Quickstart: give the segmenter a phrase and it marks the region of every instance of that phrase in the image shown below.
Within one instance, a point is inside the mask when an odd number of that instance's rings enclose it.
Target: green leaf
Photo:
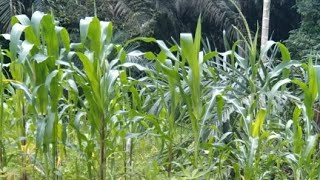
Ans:
[[[253,138],[258,137],[262,129],[263,125],[266,115],[266,109],[260,109],[258,113],[255,121],[252,126],[253,126],[252,136]]]
[[[149,60],[156,60],[156,56],[151,52],[146,52],[144,55],[145,58]]]
[[[259,138],[255,138],[249,137],[250,148],[249,151],[248,165],[247,165],[250,169],[251,171],[251,167],[252,168],[254,164],[253,164],[255,157],[254,159],[258,146],[259,146],[258,139]]]
[[[55,30],[55,26],[53,18],[51,15],[46,15],[42,17],[41,25],[42,33],[46,44],[47,46],[47,53],[50,58],[48,64],[49,69],[52,70],[55,66],[55,61],[58,59],[59,55],[59,45],[58,38],[57,34]]]
[[[283,62],[278,65],[274,68],[273,69],[272,71],[268,73],[268,75],[270,78],[271,80],[271,78],[279,76],[280,73],[286,68],[290,68],[292,66],[296,66],[294,67],[300,66],[303,64],[299,61],[290,61],[288,62]]]
[[[312,97],[312,102],[314,102],[316,98],[318,92],[317,77],[315,69],[312,62],[312,61],[311,57],[309,60],[308,67],[308,79],[309,89],[312,96],[311,99]]]
[[[159,40],[156,41],[159,46],[161,49],[165,54],[167,56],[171,59],[177,61],[177,59],[166,45],[163,41]]]
[[[52,135],[53,135],[55,118],[56,118],[56,114],[51,112],[50,112],[47,117],[46,123],[45,132],[44,141],[45,145],[50,144],[53,139]]]
[[[46,123],[45,118],[43,117],[39,117],[37,120],[36,124],[37,128],[36,133],[36,146],[40,149],[43,144],[45,135]]]
[[[26,15],[22,14],[21,15],[17,15],[12,17],[11,22],[12,26],[13,25],[17,23],[20,23],[22,25],[29,26],[31,24],[30,20]]]
[[[176,81],[175,82],[179,81],[180,77],[180,74],[176,71],[174,70],[176,69],[172,69],[161,63],[161,69],[164,73],[165,74],[172,80]]]
[[[198,19],[197,24],[195,35],[194,47],[194,51],[197,53],[200,52],[201,40],[202,37],[201,36],[202,29],[201,24],[201,14]]]
[[[289,79],[285,79],[278,81],[272,88],[270,92],[270,94],[271,96],[275,94],[276,94],[276,93],[280,87],[286,84],[291,82],[291,80]]]
[[[301,114],[301,109],[297,107],[295,107],[293,114],[293,124],[294,142],[293,144],[294,148],[294,153],[299,154],[300,154],[302,149],[303,143],[303,134],[302,129],[299,122],[299,118]]]
[[[110,44],[113,36],[113,26],[111,22],[101,21],[100,23],[102,35],[101,33],[101,40],[102,44]]]
[[[22,52],[19,53],[19,63],[23,63],[21,64],[25,63],[25,62],[27,58],[31,53],[32,48],[33,50],[34,44],[29,43],[28,41],[23,41],[20,48],[21,48]]]
[[[79,93],[78,88],[74,80],[72,79],[68,79],[67,81],[72,90],[77,94]]]
[[[276,43],[280,50],[283,62],[289,62],[291,59],[290,53],[287,47],[283,44],[279,42]]]
[[[60,36],[60,38],[64,46],[67,51],[67,54],[70,50],[70,39],[69,34],[65,28],[61,27],[56,27],[56,31]]]
[[[310,162],[310,158],[312,154],[312,153],[314,150],[317,144],[318,136],[319,135],[312,135],[307,138],[307,143],[305,147],[303,152],[303,156],[301,157],[306,158],[304,159],[308,162],[305,163],[312,163]]]
[[[268,41],[267,41],[265,45],[262,47],[260,55],[260,58],[266,56],[268,52],[271,48],[272,46],[276,44],[277,43],[271,40],[270,40]]]
[[[99,94],[97,90],[99,89],[99,84],[98,80],[96,76],[96,71],[93,65],[93,61],[92,63],[87,56],[80,52],[75,53],[77,54],[83,64],[85,73],[88,78],[93,90],[97,96]]]
[[[120,67],[127,67],[125,68],[131,67],[135,67],[140,71],[148,71],[149,69],[140,65],[140,64],[128,62],[127,63],[121,64]]]
[[[317,77],[315,77],[317,82],[317,86],[318,92],[317,91],[318,95],[318,100],[320,100],[320,66],[319,65],[315,65],[314,67],[315,71],[315,76]]]
[[[108,77],[107,75],[108,79],[107,81],[108,85],[108,92],[107,90],[109,97],[111,94],[114,90],[115,89],[114,86],[115,83],[120,74],[118,70],[110,70],[108,73]]]
[[[92,18],[86,17],[85,19],[81,19],[80,22],[80,39],[83,44],[85,44],[85,42],[87,38],[88,34],[89,26],[92,20]]]
[[[31,27],[19,24],[15,24],[12,28],[10,35],[10,48],[11,56],[11,60],[15,60],[17,51],[18,51],[18,47],[20,44],[21,39],[20,41],[20,39],[22,34],[25,30],[26,29]]]
[[[50,89],[50,85],[53,78],[56,77],[59,72],[59,70],[55,70],[53,71],[46,77],[45,86],[49,91]]]
[[[142,41],[148,43],[153,42],[157,43],[157,40],[155,38],[145,37],[138,37],[136,38],[135,38],[126,42],[124,45],[124,47],[127,47],[128,45],[137,41]]]
[[[218,55],[219,55],[219,53],[215,51],[211,52],[210,52],[206,54],[205,53],[204,60],[205,61],[209,60]]]
[[[92,18],[90,23],[87,36],[90,41],[90,49],[93,53],[94,51],[94,55],[96,58],[100,58],[100,53],[102,49],[103,42],[101,42],[101,31],[100,20],[99,22],[98,18],[94,17],[95,18]]]
[[[41,53],[36,53],[38,54],[35,54],[33,58],[34,58],[34,59],[37,63],[41,63],[49,59],[49,57]]]
[[[32,102],[33,98],[33,97],[28,88],[25,84],[18,82],[10,81],[10,82],[12,85],[13,86],[18,89],[22,90],[24,92],[26,99],[30,102]]]
[[[127,53],[126,52],[122,47],[118,54],[118,57],[121,63],[125,63],[127,59]]]
[[[41,21],[42,19],[45,14],[42,12],[37,11],[35,12],[34,12],[31,18],[31,25],[33,28],[35,34],[38,40],[39,38],[40,40],[40,33]]]
[[[224,105],[224,100],[222,96],[220,95],[219,94],[216,98],[217,106],[217,112],[218,118],[221,122],[222,121],[222,117]]]

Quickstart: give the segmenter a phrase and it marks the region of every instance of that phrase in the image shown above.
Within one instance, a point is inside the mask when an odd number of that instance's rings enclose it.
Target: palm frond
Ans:
[[[10,26],[11,17],[17,14],[19,14],[23,12],[24,6],[21,1],[17,0],[2,0],[0,3],[0,21],[1,27],[0,31],[3,32],[8,32],[11,27]]]
[[[229,1],[219,0],[177,0],[175,5],[178,18],[184,25],[181,31],[186,31],[190,32],[194,31],[194,27],[190,27],[197,21],[197,19],[201,14],[204,30],[204,34],[211,39],[217,41],[217,44],[223,44],[222,36],[222,32],[225,30],[229,39],[232,40],[236,38],[236,32],[232,26],[236,26],[242,29],[242,22],[239,15],[237,11]]]
[[[132,9],[130,9],[129,4],[128,4],[123,1],[118,1],[115,6],[114,9],[114,13],[115,17],[122,17],[127,16],[132,13]]]
[[[152,14],[150,8],[151,6],[152,8],[151,2],[150,2],[147,0],[119,0],[115,5],[113,9],[114,9],[114,15],[119,17],[126,18],[131,17],[133,13],[142,12],[148,14]]]

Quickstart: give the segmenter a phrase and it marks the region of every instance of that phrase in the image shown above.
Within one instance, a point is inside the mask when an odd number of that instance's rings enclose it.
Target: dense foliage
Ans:
[[[315,120],[314,105],[318,98],[320,67],[312,65],[312,60],[306,63],[292,60],[284,44],[269,41],[259,54],[258,35],[252,36],[248,24],[244,23],[245,31],[235,30],[239,35],[239,39],[225,53],[211,50],[210,42],[201,43],[202,29],[199,19],[195,33],[180,33],[180,42],[169,46],[164,41],[151,38],[138,38],[128,41],[122,45],[114,43],[112,23],[88,17],[80,20],[80,33],[79,42],[72,42],[66,29],[56,25],[52,15],[35,12],[30,19],[25,15],[14,16],[11,33],[2,35],[11,42],[9,48],[1,50],[0,87],[0,169],[2,178],[41,179],[118,179],[124,178],[141,179],[165,179],[170,177],[180,179],[317,179],[319,170],[318,135]],[[158,44],[159,52],[130,51],[129,45],[137,41]],[[10,63],[3,63],[4,57],[10,58]],[[77,60],[81,62],[82,68],[74,65]],[[137,60],[147,62],[138,64]],[[138,70],[140,76],[135,75]]]
[[[195,24],[201,12],[203,23],[203,35],[210,40],[211,46],[220,49],[224,48],[224,40],[222,37],[223,30],[226,30],[228,40],[232,43],[238,38],[232,26],[234,25],[241,29],[244,28],[238,12],[234,7],[230,0],[168,0],[164,1],[160,0],[64,0],[35,0],[31,1],[13,0],[14,1],[4,0],[6,3],[0,3],[0,16],[5,17],[7,23],[9,22],[12,15],[26,11],[14,11],[17,10],[27,10],[28,17],[32,9],[48,12],[53,12],[55,17],[60,23],[60,25],[67,28],[70,34],[71,40],[78,41],[78,23],[80,19],[89,16],[94,16],[96,11],[97,17],[102,20],[112,21],[116,28],[115,41],[123,43],[130,38],[141,36],[150,36],[167,41],[172,42],[171,36],[179,42],[179,32],[194,32],[196,28]],[[288,0],[280,0],[278,1],[273,1],[271,7],[271,22],[270,26],[272,39],[278,41],[287,39],[289,35],[288,31],[298,28],[300,19],[294,7],[296,1]],[[262,1],[252,0],[237,0],[242,12],[248,20],[248,24],[254,33],[259,25],[261,25]],[[10,12],[10,1],[14,8]],[[18,6],[19,3],[25,6]],[[4,21],[1,17],[0,21]]]
[[[295,58],[302,58],[307,59],[310,54],[314,56],[318,56],[320,48],[320,35],[319,37],[320,29],[320,24],[319,20],[320,16],[320,2],[317,0],[307,0],[303,1],[298,1],[297,5],[298,11],[302,16],[302,20],[300,28],[292,31],[290,37],[286,43],[292,52]]]

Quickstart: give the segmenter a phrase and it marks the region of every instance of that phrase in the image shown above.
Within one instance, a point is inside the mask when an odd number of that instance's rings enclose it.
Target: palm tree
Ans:
[[[268,40],[269,27],[270,17],[270,10],[271,0],[264,0],[263,3],[263,9],[262,24],[261,41],[261,47],[263,47],[266,43]]]
[[[208,37],[212,41],[218,46],[223,44],[222,35],[223,30],[225,30],[229,40],[236,38],[236,32],[232,26],[238,26],[241,30],[242,22],[236,8],[234,6],[230,1],[222,0],[176,0],[176,10],[179,21],[183,24],[180,32],[194,32],[196,22],[200,14],[202,15],[203,30],[204,36]],[[239,2],[239,6],[241,6],[240,1]]]
[[[51,0],[1,0],[0,3],[0,26],[1,24],[0,32],[7,32],[9,31],[11,27],[10,26],[11,17],[18,14],[26,14],[30,16],[32,13],[32,9],[35,8],[37,9],[38,8],[45,4],[46,5],[52,4],[49,1]]]
[[[1,31],[5,31],[6,32],[8,31],[10,27],[10,23],[11,17],[17,14],[19,14],[23,12],[24,6],[21,1],[17,0],[2,0],[0,3],[0,17]]]

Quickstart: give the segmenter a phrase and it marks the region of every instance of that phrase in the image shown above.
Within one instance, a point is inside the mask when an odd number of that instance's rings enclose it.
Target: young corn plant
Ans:
[[[301,179],[307,177],[311,179],[317,178],[319,174],[318,156],[316,152],[316,147],[318,143],[318,136],[313,125],[314,117],[314,108],[317,97],[317,95],[319,99],[319,83],[318,85],[319,70],[318,66],[314,66],[310,57],[308,64],[303,64],[303,69],[305,70],[307,78],[306,82],[296,78],[291,81],[299,86],[302,90],[303,94],[303,103],[297,103],[297,107],[295,107],[292,120],[292,142],[293,146],[292,149],[295,154],[296,158],[290,161],[293,167],[293,172],[295,179]]]
[[[117,66],[118,59],[108,62],[108,56],[113,48],[113,44],[111,44],[112,32],[112,23],[100,21],[95,17],[93,18],[85,18],[80,21],[80,28],[81,44],[84,48],[84,52],[76,52],[77,57],[80,59],[83,65],[83,72],[77,70],[74,75],[77,83],[83,90],[87,103],[84,107],[87,119],[90,123],[90,141],[94,142],[96,138],[98,139],[99,147],[99,159],[99,179],[106,179],[106,170],[109,168],[113,169],[112,164],[107,165],[107,157],[113,155],[113,147],[111,139],[112,123],[111,117],[114,113],[117,102],[116,93],[117,88],[115,84],[116,81],[119,76],[119,70],[117,70]],[[92,154],[96,152],[89,152]]]
[[[205,73],[214,82],[211,86],[220,86],[222,90],[217,97],[217,116],[222,113],[222,118],[224,122],[229,122],[228,126],[216,126],[221,134],[225,137],[230,133],[235,134],[231,139],[227,138],[230,146],[234,146],[234,150],[229,150],[231,154],[230,158],[236,158],[232,169],[238,177],[242,176],[246,179],[254,179],[263,177],[272,176],[278,172],[281,172],[280,165],[284,164],[284,158],[275,156],[273,151],[269,154],[271,143],[276,143],[282,140],[280,135],[275,134],[276,128],[281,128],[286,121],[278,118],[286,114],[286,108],[281,108],[281,104],[286,104],[290,107],[290,101],[300,101],[301,99],[308,100],[303,105],[309,113],[305,114],[313,114],[310,110],[313,106],[315,96],[313,92],[307,92],[311,96],[297,97],[298,94],[291,94],[291,89],[287,88],[288,84],[297,82],[289,77],[294,77],[291,73],[290,68],[305,66],[301,63],[296,61],[291,61],[290,55],[285,46],[280,43],[269,41],[265,47],[259,55],[257,51],[257,34],[253,40],[247,27],[247,35],[245,36],[239,31],[241,39],[235,43],[231,50],[224,53],[219,53],[219,56],[210,55],[211,50],[206,51],[207,57]],[[273,159],[277,159],[278,167],[270,171],[264,171],[265,166],[260,166],[262,162],[268,162],[269,166]],[[220,167],[220,171],[216,173],[216,178],[221,179],[228,176],[228,172],[222,172]],[[282,62],[276,61],[276,52],[281,52]],[[315,77],[310,70],[306,70],[311,78]],[[308,83],[311,87],[315,87],[313,80]],[[279,152],[286,152],[286,149],[279,148]],[[221,110],[220,104],[224,104],[224,112]],[[312,144],[314,144],[316,138],[312,137]],[[209,152],[212,156],[214,151],[209,149]],[[306,133],[310,132],[310,128],[307,128]],[[219,97],[223,100],[219,104]],[[209,102],[207,108],[212,107]],[[312,119],[312,116],[304,120]],[[311,89],[316,91],[316,87]],[[213,143],[213,148],[216,149]],[[265,141],[269,142],[264,144]],[[229,129],[225,128],[229,126]],[[308,85],[303,86],[308,87]]]
[[[69,39],[67,31],[63,28],[56,26],[53,16],[39,12],[35,12],[30,20],[26,15],[19,15],[12,18],[12,30],[9,37],[10,43],[10,51],[7,55],[10,59],[10,72],[14,80],[10,83],[17,88],[13,96],[15,104],[16,102],[14,115],[20,123],[21,133],[21,147],[24,151],[27,144],[27,121],[31,121],[37,128],[36,138],[37,152],[42,152],[46,161],[45,171],[47,177],[53,177],[58,178],[58,167],[61,159],[58,154],[63,152],[59,147],[58,142],[63,140],[64,136],[57,133],[62,132],[59,120],[59,101],[62,96],[62,92],[63,88],[60,82],[61,77],[63,73],[58,61],[69,48]],[[60,48],[60,45],[65,46],[65,48]]]
[[[191,96],[189,96],[182,91],[182,93],[187,103],[188,110],[191,121],[194,141],[194,156],[193,163],[196,169],[198,165],[199,142],[200,138],[199,133],[199,125],[201,121],[203,112],[201,98],[202,94],[201,93],[202,69],[203,57],[203,52],[200,52],[201,34],[201,16],[199,18],[196,31],[194,41],[191,33],[187,33],[189,34],[184,34],[184,33],[180,35],[181,52],[182,60],[182,65],[188,63],[189,69],[187,70],[183,68],[183,78],[186,82],[188,84]]]
[[[161,129],[168,131],[168,164],[167,171],[169,176],[171,175],[172,165],[172,161],[181,168],[185,168],[179,164],[183,162],[176,162],[173,156],[174,152],[172,147],[179,136],[183,136],[182,134],[178,135],[177,132],[177,123],[191,123],[192,141],[191,142],[193,156],[189,158],[186,152],[185,156],[196,170],[200,161],[199,155],[200,147],[200,134],[202,133],[200,127],[208,117],[208,110],[206,115],[204,115],[205,110],[204,101],[204,92],[208,91],[209,87],[207,83],[204,83],[203,72],[202,68],[203,68],[205,56],[213,57],[219,53],[211,52],[205,55],[200,49],[201,33],[201,22],[199,17],[199,19],[194,39],[190,33],[182,33],[180,39],[180,45],[178,44],[170,48],[167,47],[163,41],[151,39],[140,39],[147,42],[149,41],[157,43],[161,49],[160,53],[156,55],[150,52],[146,53],[145,57],[151,60],[155,60],[157,69],[154,76],[157,80],[158,85],[155,87],[161,98],[155,102],[153,109],[157,108],[160,117],[164,117],[168,125],[168,129]],[[222,102],[219,98],[219,108],[221,113]],[[160,74],[162,78],[156,77]],[[212,99],[219,95],[217,94]]]

